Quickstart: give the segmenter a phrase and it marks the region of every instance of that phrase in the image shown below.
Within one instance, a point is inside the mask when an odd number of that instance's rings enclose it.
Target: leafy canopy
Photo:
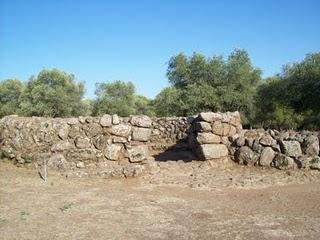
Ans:
[[[23,115],[30,116],[62,117],[78,116],[83,114],[84,109],[82,99],[84,92],[84,83],[75,83],[74,75],[66,73],[56,69],[51,70],[43,70],[35,77],[33,77],[27,82],[26,87],[22,95],[20,104]]]
[[[135,88],[133,84],[134,83],[121,81],[120,80],[107,83],[98,83],[96,86],[96,91],[95,93],[97,97],[94,103],[94,115],[113,114],[117,114],[124,117],[135,114],[144,114],[152,116],[154,113],[150,100],[145,97],[135,94]]]
[[[183,115],[187,115],[194,114],[201,111],[233,111],[238,110],[242,112],[248,119],[252,118],[252,110],[254,106],[254,99],[256,92],[256,87],[260,84],[261,78],[261,70],[253,66],[248,54],[245,50],[235,49],[226,60],[221,56],[215,56],[207,58],[203,54],[195,53],[189,57],[182,53],[172,57],[169,62],[167,72],[167,76],[172,87],[164,90],[155,98],[156,108],[159,115],[172,115],[176,114]],[[168,100],[165,99],[169,94],[170,96]],[[175,107],[173,101],[177,102]]]
[[[0,118],[7,115],[18,114],[20,110],[19,106],[20,102],[20,97],[23,91],[25,86],[24,85],[21,81],[13,79],[9,79],[0,82]]]

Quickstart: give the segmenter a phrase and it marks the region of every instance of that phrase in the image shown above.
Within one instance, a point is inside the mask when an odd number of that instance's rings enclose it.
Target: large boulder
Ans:
[[[280,153],[276,155],[272,163],[272,166],[278,169],[283,170],[293,169],[296,168],[296,164],[293,158],[290,157]]]
[[[290,140],[288,141],[280,141],[281,152],[290,157],[298,157],[302,155],[301,146],[300,148],[300,143],[297,141]]]
[[[319,138],[317,136],[311,135],[305,138],[303,143],[302,146],[303,151],[306,155],[311,156],[318,156],[319,154]]]
[[[147,128],[143,128],[135,127],[134,129],[133,127],[132,139],[136,141],[149,141],[151,134],[151,129]]]
[[[228,155],[228,151],[227,147],[223,144],[203,144],[198,147],[198,153],[200,156],[202,158],[206,160],[212,159],[216,159],[220,158],[225,157]]]
[[[135,126],[142,127],[147,127],[147,128],[152,126],[152,121],[150,117],[143,115],[139,116],[133,116],[130,121],[131,124]]]
[[[270,147],[265,147],[262,151],[260,156],[259,163],[260,166],[270,166],[275,156],[275,154],[274,150]]]
[[[200,144],[217,143],[220,143],[221,141],[221,137],[212,133],[208,132],[201,132],[199,134],[198,132],[197,138],[197,142]]]
[[[198,115],[199,119],[210,123],[215,121],[223,119],[222,118],[222,117],[221,113],[207,112],[203,112]]]
[[[236,159],[239,164],[242,164],[252,166],[257,162],[258,158],[257,154],[250,148],[246,146],[243,146],[237,151],[235,155],[236,155]]]

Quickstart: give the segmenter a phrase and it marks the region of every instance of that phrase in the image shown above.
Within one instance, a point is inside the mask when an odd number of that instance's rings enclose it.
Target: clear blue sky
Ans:
[[[244,48],[248,51],[255,66],[261,68],[266,76],[279,72],[283,64],[301,60],[307,53],[320,51],[320,0],[314,0],[210,0],[151,0],[147,1],[133,0],[117,0],[111,1],[85,0],[0,0],[0,79],[14,78],[25,80],[45,68],[58,68],[76,75],[77,79],[86,82],[87,97],[94,97],[95,82],[118,80],[131,81],[135,84],[138,93],[152,98],[169,83],[165,75],[169,58],[181,51],[191,55],[195,50],[209,56],[215,54],[227,55],[235,48]]]

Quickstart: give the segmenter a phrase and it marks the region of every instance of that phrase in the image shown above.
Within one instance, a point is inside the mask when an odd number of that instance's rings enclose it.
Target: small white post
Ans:
[[[43,178],[46,183],[47,177],[47,163],[46,159],[43,159],[43,174],[44,174]]]

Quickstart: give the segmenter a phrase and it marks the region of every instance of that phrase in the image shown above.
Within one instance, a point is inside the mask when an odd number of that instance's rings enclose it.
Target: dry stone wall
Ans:
[[[134,116],[127,118],[122,118],[116,115],[105,115],[100,117],[58,118],[42,118],[36,117],[28,118],[13,116],[8,116],[0,120],[0,127],[1,155],[6,158],[11,159],[18,165],[30,165],[34,163],[43,164],[43,160],[50,168],[63,169],[70,169],[93,168],[105,169],[105,174],[125,176],[133,175],[152,160],[151,155],[153,151],[164,151],[168,146],[173,145],[180,141],[184,142],[187,136],[187,131],[190,125],[187,118],[150,118],[146,116]]]
[[[259,129],[253,130],[244,130],[233,136],[228,144],[229,152],[232,159],[242,165],[268,167],[273,167],[282,170],[286,170],[299,168],[304,169],[313,169],[320,170],[319,143],[319,133],[317,132],[301,131],[303,132],[269,130]]]
[[[205,160],[218,159],[222,159],[227,157],[229,153],[228,150],[227,145],[229,138],[242,131],[241,121],[239,112],[216,113],[210,112],[205,113],[200,113],[197,118],[193,121],[192,126],[189,132],[189,144],[200,159]]]
[[[193,117],[152,118],[145,116],[133,116],[126,118],[122,118],[116,115],[105,115],[101,117],[50,118],[6,116],[0,120],[0,157],[10,159],[19,166],[41,166],[45,164],[49,169],[65,170],[98,169],[98,174],[105,176],[112,176],[123,177],[136,176],[156,165],[152,155],[174,149],[182,149],[192,151],[197,154],[198,160],[207,160],[225,163],[231,160],[247,166],[272,167],[283,170],[299,168],[320,170],[319,143],[319,132],[303,132],[267,130],[260,129],[248,130],[243,130],[239,112],[232,112],[220,113],[206,112]]]

